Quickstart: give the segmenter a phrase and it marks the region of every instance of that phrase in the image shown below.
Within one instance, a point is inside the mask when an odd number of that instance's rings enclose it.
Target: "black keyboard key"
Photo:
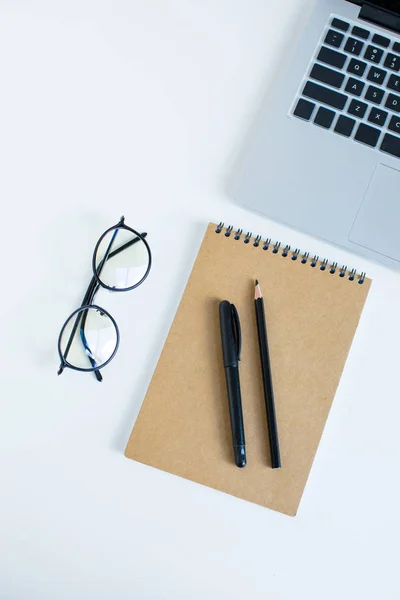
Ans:
[[[400,43],[398,42],[394,42],[393,45],[393,50],[396,52],[400,53]]]
[[[318,111],[314,120],[314,123],[318,125],[327,129],[329,129],[332,123],[336,113],[334,111],[327,109],[323,107],[319,107]]]
[[[326,104],[334,108],[342,110],[344,107],[347,100],[347,96],[334,90],[323,87],[312,82],[308,81],[305,85],[302,94],[307,97],[317,101],[323,104]]]
[[[378,141],[381,131],[368,125],[361,123],[358,128],[356,133],[354,139],[360,142],[368,145],[372,147],[375,147]]]
[[[391,75],[390,75],[389,79],[386,85],[387,87],[388,88],[392,90],[399,91],[400,93],[400,77],[397,76],[393,74]]]
[[[364,39],[368,39],[370,32],[365,29],[362,28],[357,26],[354,26],[351,33],[356,36]]]
[[[338,48],[340,47],[342,42],[344,38],[343,34],[337,31],[331,29],[327,32],[326,36],[324,40],[324,44],[325,44]]]
[[[343,66],[347,57],[343,54],[329,48],[322,46],[319,53],[316,59],[320,62],[322,62],[334,67],[341,69]]]
[[[350,73],[361,77],[363,74],[367,65],[366,63],[361,61],[357,59],[352,58],[349,63],[347,70]]]
[[[390,39],[378,34],[374,34],[372,40],[373,43],[377,44],[386,48],[389,47],[390,43]]]
[[[370,45],[369,45],[364,55],[364,58],[370,61],[377,63],[379,63],[383,55],[383,50],[374,46]]]
[[[394,136],[390,134],[385,134],[381,145],[380,150],[384,152],[392,155],[400,158],[400,138]]]
[[[328,68],[318,64],[314,64],[310,74],[310,78],[317,80],[337,88],[340,88],[346,75],[337,71],[332,70]]]
[[[398,72],[400,69],[400,56],[390,53],[388,53],[384,62],[384,66],[394,71]]]
[[[389,123],[388,128],[389,129],[400,134],[400,117],[393,115]]]
[[[331,24],[333,28],[339,29],[345,32],[348,31],[349,27],[350,27],[349,24],[337,18],[333,18]]]
[[[373,82],[376,84],[381,85],[384,81],[387,74],[387,72],[383,70],[376,67],[371,67],[368,73],[367,78],[368,80]]]
[[[385,107],[390,109],[391,110],[396,112],[400,112],[400,96],[390,93],[387,98],[385,103]]]
[[[362,118],[364,115],[366,111],[368,105],[358,100],[354,99],[353,99],[350,104],[347,111],[350,114],[352,114],[360,118]]]
[[[387,112],[379,108],[373,107],[372,107],[370,112],[368,116],[368,121],[378,126],[382,126],[385,124],[388,114]]]
[[[367,91],[365,95],[365,99],[370,101],[376,104],[380,104],[382,101],[384,94],[385,93],[383,89],[377,88],[371,85],[370,85],[367,90]]]
[[[365,83],[360,80],[350,77],[345,87],[345,91],[346,91],[353,95],[357,96],[361,96],[362,91],[365,86]]]
[[[348,137],[350,136],[353,130],[354,126],[356,122],[355,119],[350,118],[343,115],[340,115],[334,128],[334,131],[339,134]]]
[[[293,113],[296,116],[307,121],[310,120],[312,114],[315,107],[315,104],[304,99],[299,99],[299,100]]]
[[[364,45],[364,43],[354,38],[349,37],[344,47],[345,51],[357,56],[360,54],[362,49]]]

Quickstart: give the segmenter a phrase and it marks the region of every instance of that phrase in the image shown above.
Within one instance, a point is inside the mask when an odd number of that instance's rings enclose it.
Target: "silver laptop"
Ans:
[[[400,265],[400,0],[377,0],[352,2],[344,0],[318,0],[298,46],[273,95],[266,103],[235,180],[234,195],[239,202],[270,217],[391,266]]]

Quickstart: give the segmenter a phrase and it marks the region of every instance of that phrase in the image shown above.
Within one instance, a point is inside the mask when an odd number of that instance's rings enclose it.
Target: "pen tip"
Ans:
[[[255,281],[255,284],[256,286],[259,285],[259,282],[257,278]]]

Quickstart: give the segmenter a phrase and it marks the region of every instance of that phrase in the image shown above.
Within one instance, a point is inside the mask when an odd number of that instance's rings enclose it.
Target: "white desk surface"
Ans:
[[[0,479],[0,596],[2,600],[238,599],[305,600],[399,600],[400,402],[399,385],[400,275],[265,219],[235,205],[226,192],[226,182],[266,93],[273,84],[281,57],[293,46],[293,32],[305,0],[78,0],[58,1],[0,3],[1,159],[0,185],[2,232]],[[221,219],[365,269],[375,280],[296,519],[291,518],[127,460],[122,454],[191,268],[207,221]],[[148,231],[155,264],[145,285],[130,294],[99,294],[98,303],[110,309],[120,325],[122,340],[118,355],[104,371],[104,383],[98,384],[92,375],[68,371],[58,378],[57,335],[64,319],[79,304],[91,273],[91,253],[98,236],[124,214],[132,227]]]

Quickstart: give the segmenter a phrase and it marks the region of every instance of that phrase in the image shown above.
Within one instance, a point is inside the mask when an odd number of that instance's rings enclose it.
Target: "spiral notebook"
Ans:
[[[290,515],[296,513],[361,314],[371,283],[365,275],[281,244],[220,224],[209,225],[125,452],[129,458],[232,495]],[[218,307],[221,300],[228,300],[235,304],[240,314],[242,333],[242,356],[240,371],[247,458],[247,466],[241,470],[234,465],[227,395],[222,357]],[[254,281],[257,277],[262,285],[266,313],[282,464],[282,469],[271,469],[254,306]],[[342,396],[341,402],[350,401]]]

